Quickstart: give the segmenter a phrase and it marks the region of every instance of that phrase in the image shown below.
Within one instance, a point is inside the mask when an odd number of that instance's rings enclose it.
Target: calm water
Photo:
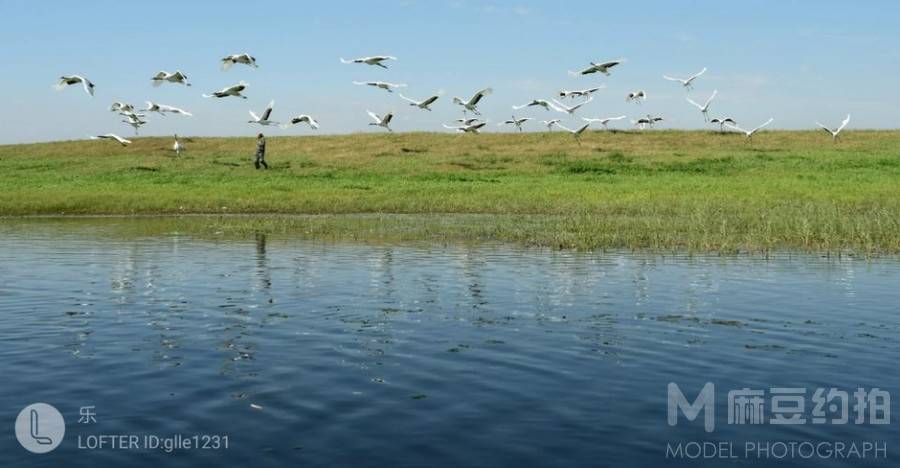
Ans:
[[[891,259],[873,261],[786,255],[770,258],[675,257],[628,253],[585,254],[486,246],[332,244],[261,236],[247,241],[201,240],[175,234],[151,238],[115,238],[104,234],[112,220],[76,223],[4,221],[0,221],[0,426],[0,466],[287,466],[659,466],[665,464],[688,466],[895,466],[900,433],[897,425],[728,425],[725,400],[728,389],[786,387],[882,388],[900,396],[898,333],[900,329],[900,263]],[[888,459],[666,460],[666,443],[731,440],[741,456],[745,441],[760,441],[887,441]],[[22,407],[39,400],[57,406],[67,421],[65,441],[49,455],[30,455],[16,441],[12,424]],[[145,450],[79,449],[77,439],[99,434],[228,435],[229,450]],[[699,419],[669,427],[666,417],[667,383],[676,382],[691,400],[707,381],[716,384],[716,431],[706,434]],[[94,405],[95,424],[79,424],[79,408]]]

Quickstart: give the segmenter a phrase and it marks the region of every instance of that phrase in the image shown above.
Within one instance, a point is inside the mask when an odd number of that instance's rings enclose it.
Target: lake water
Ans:
[[[0,220],[0,425],[0,466],[516,466],[895,466],[900,434],[897,424],[855,424],[852,404],[848,424],[728,424],[727,393],[744,388],[765,390],[765,418],[769,418],[771,388],[804,388],[806,418],[811,419],[815,389],[879,389],[899,395],[900,263],[895,259],[872,260],[785,254],[769,257],[666,256],[637,253],[574,253],[491,245],[378,245],[330,243],[261,236],[244,240],[198,239],[176,234],[150,237],[107,235],[113,219],[74,223]],[[29,454],[16,440],[12,424],[20,410],[34,401],[53,404],[66,419],[66,437],[56,450],[44,455]],[[790,457],[778,459],[745,455],[746,442],[885,443],[888,458]],[[102,434],[171,436],[227,435],[228,450],[83,448]],[[691,402],[707,381],[715,384],[715,431],[704,432],[703,417],[667,424],[667,385],[673,381]],[[667,448],[695,441],[730,442],[735,459],[667,458]],[[95,421],[79,422],[81,407],[89,407]]]

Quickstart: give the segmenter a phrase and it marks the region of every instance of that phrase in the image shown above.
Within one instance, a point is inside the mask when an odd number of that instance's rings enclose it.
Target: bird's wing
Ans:
[[[398,93],[398,96],[404,100],[409,102],[415,105],[418,105],[423,104],[419,102],[409,98],[405,96],[401,93]]]
[[[477,104],[483,97],[489,95],[493,92],[492,88],[486,88],[479,91],[471,98],[469,104],[473,105]]]
[[[692,98],[687,97],[686,100],[691,104],[701,110],[703,109],[703,106],[702,106],[691,99]]]
[[[367,82],[353,81],[352,83],[356,85],[370,85],[371,83],[372,82]]]
[[[309,125],[314,129],[318,129],[319,128],[319,124],[316,120],[311,117],[309,117],[308,120]]]
[[[442,124],[445,128],[453,130],[459,130],[464,127],[460,126],[449,126],[445,124]]]
[[[663,75],[663,78],[670,81],[683,82],[683,80],[665,75]]]
[[[530,102],[529,104],[521,105],[514,105],[513,104],[512,109],[517,110],[519,110],[527,107],[531,105]]]
[[[387,125],[388,124],[389,124],[392,119],[394,115],[392,112],[388,112],[390,113],[386,114],[383,120],[383,124]]]
[[[770,118],[769,120],[752,130],[752,133],[754,133],[759,130],[767,126],[773,122],[774,120],[774,118]]]
[[[590,123],[587,123],[575,131],[574,134],[579,135],[585,131],[590,125]]]
[[[426,106],[431,104],[435,102],[435,101],[439,99],[439,96],[435,95],[428,98],[424,101],[423,100],[422,105]]]
[[[259,121],[261,120],[259,116],[258,116],[251,110],[249,111],[248,111],[254,121]]]
[[[625,119],[627,117],[624,115],[623,115],[616,117],[608,118],[608,120],[613,121]]]
[[[846,118],[843,121],[841,125],[837,130],[837,133],[841,132],[848,124],[850,121],[850,115],[848,114]]]
[[[730,128],[741,132],[746,134],[748,132],[742,128],[736,125],[725,123],[725,126]]]
[[[88,79],[82,77],[81,81],[85,90],[89,95],[94,96],[94,92],[92,84]]]
[[[556,123],[556,127],[557,126],[566,131],[574,133],[575,132],[571,129],[565,126],[560,123]]]
[[[707,100],[705,103],[704,107],[706,107],[716,98],[718,90],[714,90],[712,94]]]
[[[831,134],[834,134],[835,132],[833,130],[826,126],[818,122],[815,123],[824,130]]]
[[[374,120],[379,123],[380,123],[382,119],[376,114],[373,112],[369,110],[367,110],[368,115]]]
[[[548,102],[548,105],[558,112],[568,113],[571,109],[567,106],[566,105],[561,103],[555,99],[551,99],[552,102]]]
[[[355,62],[352,60],[347,60],[342,57],[341,56],[340,61],[345,64],[351,64]]]
[[[269,120],[269,118],[272,112],[274,105],[274,100],[272,100],[264,112],[262,116],[263,121],[264,120]]]
[[[705,66],[701,71],[690,77],[686,80],[690,82],[706,73],[707,69]]]

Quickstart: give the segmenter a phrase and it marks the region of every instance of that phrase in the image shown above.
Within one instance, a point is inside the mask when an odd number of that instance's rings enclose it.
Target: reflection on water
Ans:
[[[658,466],[665,463],[665,443],[686,440],[900,440],[900,431],[891,426],[726,427],[709,436],[696,426],[670,428],[665,421],[666,384],[673,381],[695,390],[708,380],[725,389],[748,387],[876,387],[897,391],[899,262],[784,255],[776,258],[675,257],[627,253],[588,254],[482,246],[325,244],[258,235],[246,241],[209,241],[173,235],[153,238],[115,238],[102,235],[104,220],[96,225],[64,226],[18,222],[0,226],[0,357],[5,378],[0,409],[8,422],[27,404],[41,400],[58,406],[68,421],[66,442],[40,461],[78,466],[179,464],[186,466],[227,463],[248,466],[311,464],[462,466],[517,465]],[[228,452],[196,451],[179,453],[77,450],[78,435],[100,434],[228,434],[232,445]],[[35,461],[6,430],[0,455],[0,466],[26,466]],[[781,460],[780,466],[857,466],[859,461]],[[97,425],[77,425],[79,406],[96,405]],[[699,460],[684,466],[721,466],[722,460]],[[885,460],[869,461],[869,466],[892,466]]]

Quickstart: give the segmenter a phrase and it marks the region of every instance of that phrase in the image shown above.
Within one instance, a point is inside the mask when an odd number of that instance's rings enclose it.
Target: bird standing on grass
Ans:
[[[184,146],[180,141],[177,134],[174,135],[175,140],[174,141],[173,150],[176,154],[176,156],[180,156],[181,152],[185,150]]]

